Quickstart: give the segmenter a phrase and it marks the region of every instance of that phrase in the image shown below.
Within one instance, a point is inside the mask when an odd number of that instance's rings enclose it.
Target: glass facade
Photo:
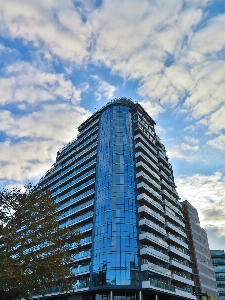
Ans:
[[[214,268],[216,280],[217,285],[219,294],[219,300],[225,300],[225,254],[224,250],[212,250],[210,251],[211,253],[212,261]]]
[[[100,121],[97,172],[95,211],[95,225],[93,235],[93,247],[92,286],[119,285],[139,285],[138,255],[137,214],[135,191],[134,156],[133,147],[132,113],[131,109],[126,106],[119,105],[110,107],[102,113]]]

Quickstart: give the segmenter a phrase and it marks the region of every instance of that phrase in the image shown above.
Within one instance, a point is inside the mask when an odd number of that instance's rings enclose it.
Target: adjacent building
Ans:
[[[200,227],[200,223],[197,210],[187,201],[182,202],[186,224],[187,222],[188,237],[190,245],[192,263],[194,274],[195,288],[195,292],[200,293],[206,293],[210,296],[215,300],[219,300],[217,285],[210,252],[209,247],[207,235],[205,230]]]
[[[225,254],[224,250],[212,250],[210,251],[211,253],[212,261],[214,268],[216,280],[219,293],[219,299],[221,300],[225,300]]]
[[[162,300],[197,299],[192,294],[195,285],[190,253],[189,243],[183,211],[175,186],[172,167],[168,160],[165,147],[155,132],[155,122],[139,104],[125,98],[120,98],[110,102],[80,125],[78,137],[58,152],[56,162],[40,181],[39,184],[50,189],[57,202],[60,203],[61,219],[61,226],[72,226],[79,229],[83,235],[73,270],[77,277],[77,282],[71,289],[77,292],[77,297],[84,299],[103,300]],[[75,297],[61,291],[56,291],[56,295],[69,299]]]

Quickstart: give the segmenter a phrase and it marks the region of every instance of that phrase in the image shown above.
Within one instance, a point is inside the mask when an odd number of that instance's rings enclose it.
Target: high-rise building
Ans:
[[[225,254],[224,250],[212,250],[210,251],[211,253],[212,261],[214,268],[216,280],[219,294],[219,299],[221,300],[225,300]]]
[[[175,187],[172,167],[168,160],[165,148],[154,129],[155,123],[141,105],[125,98],[120,98],[110,102],[79,126],[79,134],[76,139],[71,142],[58,152],[56,162],[38,183],[51,190],[56,202],[60,203],[61,219],[61,226],[72,226],[79,229],[83,235],[76,258],[77,265],[73,270],[77,277],[77,283],[72,287],[82,299],[105,300],[128,300],[135,299],[142,300],[153,299],[160,300],[197,299],[192,294],[194,284],[188,239],[182,208],[182,204],[178,201],[179,197]],[[71,297],[62,291],[63,297]]]
[[[188,237],[190,245],[191,255],[193,267],[194,274],[195,288],[196,293],[206,293],[210,296],[215,300],[219,300],[217,285],[211,257],[210,252],[208,240],[206,231],[200,227],[200,222],[197,211],[187,200],[182,202],[184,213],[185,218],[187,225],[188,233]]]

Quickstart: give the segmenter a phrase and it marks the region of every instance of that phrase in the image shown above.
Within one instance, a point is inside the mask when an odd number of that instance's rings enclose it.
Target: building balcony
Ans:
[[[160,292],[167,293],[172,295],[176,295],[175,291],[175,287],[173,285],[165,283],[161,281],[154,279],[150,279],[147,281],[142,281],[142,288],[145,289],[153,289],[157,291],[162,291]]]
[[[185,228],[185,226],[184,222],[181,221],[178,216],[176,216],[174,212],[169,210],[168,211],[167,207],[164,213],[164,216],[179,224],[181,226]]]
[[[150,144],[141,134],[138,134],[134,136],[134,139],[135,141],[140,140],[146,144],[147,146],[153,153],[154,154],[155,154],[156,156],[157,152]]]
[[[78,263],[79,262],[89,260],[91,260],[91,256],[89,255],[90,256],[85,256],[82,258],[80,258],[74,259],[74,262]]]
[[[172,174],[171,170],[164,164],[160,162],[157,164],[158,168],[159,166],[161,170],[161,167],[165,173],[169,176],[173,175]]]
[[[140,166],[142,170],[143,168],[145,172],[146,170],[148,174],[152,174],[150,175],[152,176],[158,181],[156,182],[160,181],[160,179],[156,173],[156,172],[153,171],[148,165],[141,161],[140,160],[137,164],[136,162],[136,168],[140,168]]]
[[[170,259],[170,265],[172,266],[180,269],[187,272],[192,273],[192,269],[189,267],[185,265],[184,264],[177,261],[173,259]]]
[[[147,191],[154,197],[161,201],[162,200],[162,196],[158,193],[153,190],[153,189],[143,182],[139,183],[137,185],[138,190],[139,189],[143,189]]]
[[[152,168],[154,169],[154,171],[158,172],[159,169],[158,168],[156,164],[154,163],[156,162],[154,162],[141,152],[137,152],[136,154],[135,152],[135,158],[137,159],[141,159],[141,161],[142,161],[148,165]]]
[[[84,222],[88,221],[88,220],[93,218],[94,212],[92,211],[87,212],[86,214],[78,216],[77,218],[67,220],[67,221],[60,224],[60,227],[70,226],[75,225],[76,227],[79,223],[79,225]]]
[[[162,170],[159,171],[160,177],[162,177],[168,181],[168,182],[173,183],[173,178],[172,180],[173,177],[171,176],[173,175],[169,176]]]
[[[168,161],[165,156],[161,153],[160,152],[157,156],[159,162],[160,160],[164,162],[162,163],[165,163],[167,166],[168,162]]]
[[[225,288],[218,288],[218,291],[220,295],[225,295]]]
[[[168,244],[163,240],[148,232],[143,233],[139,234],[139,240],[144,241],[150,242],[149,241],[162,247],[166,249],[168,249]]]
[[[175,225],[174,225],[171,223],[167,221],[165,223],[166,227],[170,228],[171,229],[182,236],[186,238],[187,238],[187,236],[185,232],[179,227]]]
[[[138,209],[138,213],[142,213],[144,215],[150,216],[162,223],[165,224],[165,218],[160,215],[151,209],[144,205],[145,206],[140,206]]]
[[[89,282],[85,281],[80,281],[78,282],[73,284],[72,287],[73,290],[76,290],[76,292],[85,290],[89,289]]]
[[[140,255],[147,256],[147,257],[151,257],[151,258],[153,257],[163,261],[169,263],[169,256],[167,256],[167,255],[156,250],[150,247],[146,247],[141,249],[140,250]]]
[[[165,236],[166,234],[166,230],[157,225],[151,221],[145,218],[141,219],[139,222],[139,226],[143,227],[144,228],[151,229]]]
[[[170,278],[171,276],[171,270],[167,269],[152,263],[145,263],[141,265],[141,271],[151,271],[158,274],[165,276]]]
[[[165,199],[163,200],[163,204],[170,208],[170,209],[176,213],[182,218],[183,218],[183,214],[180,210],[180,207],[179,209],[176,205],[175,206],[173,202],[173,204]]]
[[[90,191],[85,192],[78,196],[69,200],[62,204],[59,208],[59,210],[61,210],[65,208],[67,208],[73,204],[74,204],[81,201],[88,199],[93,199],[95,193],[95,189],[93,188],[89,190]],[[60,202],[59,201],[58,202],[56,198],[56,203]]]
[[[164,189],[163,190],[162,188],[161,193],[164,197],[165,198],[170,200],[168,201],[172,201],[172,203],[179,206],[180,208],[180,204],[179,201]]]
[[[158,184],[150,177],[145,173],[142,171],[141,171],[136,174],[136,178],[143,178],[154,187],[156,188],[159,193],[161,190],[161,186]]]
[[[135,149],[140,148],[142,150],[144,150],[147,155],[151,157],[151,158],[156,164],[158,163],[158,159],[157,159],[156,155],[152,154],[149,150],[149,149],[146,148],[143,143],[139,142],[136,144],[135,145]]]
[[[72,208],[69,209],[62,214],[60,215],[59,220],[61,220],[66,217],[68,217],[77,213],[79,213],[93,206],[94,204],[94,200],[90,200],[76,207]]]
[[[138,194],[137,199],[140,203],[142,203],[151,204],[149,205],[157,209],[162,212],[164,212],[164,210],[162,206],[163,205],[161,205],[157,202],[152,199],[144,193],[140,194]]]
[[[170,233],[167,234],[167,239],[168,239],[187,249],[189,249],[189,248],[188,244],[183,241],[179,238],[175,236]]]
[[[178,289],[176,287],[176,295],[180,297],[182,297],[193,300],[197,300],[196,296],[192,295],[192,293]]]
[[[56,197],[56,201],[57,203],[65,200],[69,197],[71,196],[75,196],[78,193],[85,193],[85,190],[90,189],[91,189],[91,188],[95,183],[95,178],[94,178],[90,180],[84,184],[83,184],[76,188],[72,189],[68,192],[59,197]]]
[[[172,280],[184,283],[188,285],[193,286],[195,285],[194,281],[191,280],[182,276],[172,273],[171,276],[171,280]]]
[[[173,246],[169,246],[168,248],[168,252],[171,252],[176,255],[184,259],[191,261],[191,259],[189,255],[185,254],[182,250],[182,248],[180,248]]]
[[[80,265],[76,268],[74,268],[71,270],[73,274],[74,273],[76,276],[86,275],[84,274],[89,274],[90,272],[90,267],[91,266],[87,265],[82,266],[84,265]]]
[[[172,192],[173,188],[162,179],[161,179],[160,183],[161,181],[161,185],[163,185],[169,192],[170,194]]]

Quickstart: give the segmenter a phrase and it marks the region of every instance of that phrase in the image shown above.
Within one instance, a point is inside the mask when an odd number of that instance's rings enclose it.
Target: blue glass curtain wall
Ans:
[[[92,286],[123,285],[130,285],[135,286],[139,285],[138,258],[138,252],[136,210],[134,162],[133,147],[132,116],[130,107],[119,105],[110,107],[102,113],[100,120],[98,155],[95,212],[95,219],[93,245],[93,255]]]

